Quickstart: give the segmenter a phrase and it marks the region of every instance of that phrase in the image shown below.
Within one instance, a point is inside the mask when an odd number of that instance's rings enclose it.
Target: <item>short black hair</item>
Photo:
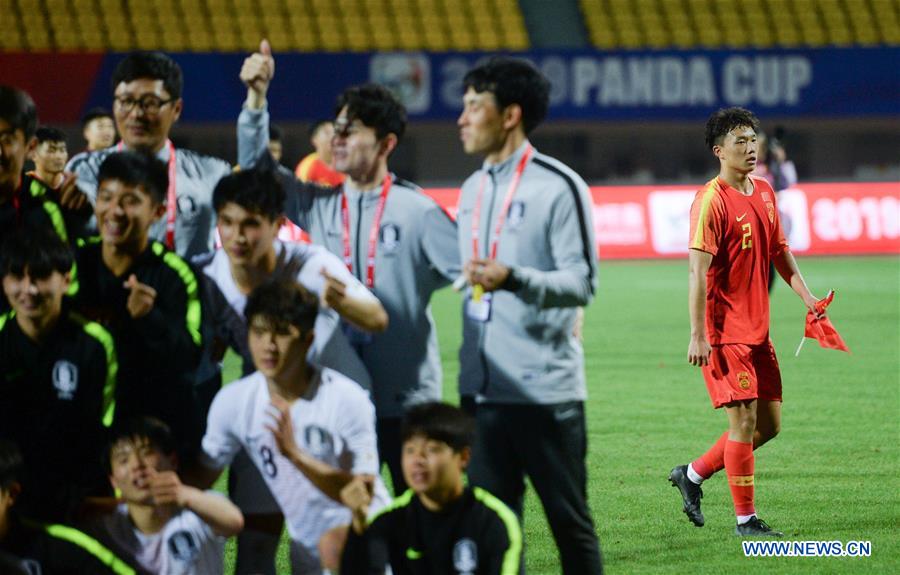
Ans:
[[[46,142],[66,142],[66,137],[64,132],[57,128],[49,126],[42,126],[36,130],[35,134],[38,144]]]
[[[16,482],[21,483],[24,477],[25,468],[23,458],[21,452],[15,443],[6,439],[0,439],[0,489],[4,490],[8,490],[12,484]]]
[[[15,130],[21,130],[27,142],[34,135],[38,122],[38,118],[35,103],[27,92],[8,85],[0,85],[0,119],[4,120]]]
[[[463,80],[463,90],[474,89],[476,93],[491,92],[494,96],[498,106],[501,110],[513,104],[518,104],[522,110],[522,121],[524,130],[527,135],[542,122],[546,116],[549,105],[550,84],[546,77],[529,62],[523,59],[501,56],[494,56],[485,63],[468,71]]]
[[[387,87],[377,84],[369,83],[347,88],[338,98],[335,110],[336,117],[346,105],[348,113],[348,121],[359,119],[364,125],[375,129],[376,135],[379,140],[392,133],[400,140],[404,134],[407,122],[407,112],[403,105]]]
[[[19,231],[8,236],[0,248],[0,277],[10,274],[17,276],[23,276],[27,272],[30,277],[38,279],[47,278],[54,272],[64,274],[69,272],[75,259],[70,246],[66,243],[55,233],[49,230],[38,228],[33,228],[26,230]]]
[[[277,124],[269,123],[269,141],[276,141],[280,142],[283,141],[283,131]]]
[[[442,402],[426,402],[415,406],[408,410],[404,418],[401,429],[401,438],[403,443],[416,436],[422,436],[431,440],[444,442],[457,452],[472,446],[475,438],[475,423],[472,417],[458,407]]]
[[[726,135],[734,129],[739,127],[746,126],[752,128],[758,135],[760,132],[760,125],[759,121],[753,113],[748,110],[741,107],[721,108],[713,113],[707,121],[705,129],[705,143],[710,150],[717,145],[721,145],[722,141]]]
[[[108,470],[111,470],[111,457],[112,449],[119,443],[123,441],[132,441],[136,439],[146,439],[150,445],[164,454],[169,455],[176,453],[177,443],[170,427],[164,422],[156,418],[148,416],[138,416],[124,421],[113,426],[108,435],[107,447],[105,451],[105,462]]]
[[[228,203],[234,203],[249,211],[260,213],[269,219],[273,221],[283,214],[286,195],[284,189],[279,181],[271,170],[254,168],[233,173],[226,176],[219,180],[213,192],[213,208],[218,213]]]
[[[254,317],[260,317],[277,329],[294,326],[303,334],[308,333],[313,327],[318,311],[318,303],[315,297],[296,282],[296,274],[302,262],[292,261],[281,272],[276,274],[252,291],[247,300],[244,314],[249,326]]]
[[[81,124],[82,128],[86,127],[93,120],[100,118],[107,118],[114,120],[113,114],[105,108],[101,107],[95,107],[88,110],[81,118]]]
[[[307,133],[308,139],[312,140],[312,139],[316,134],[322,126],[327,125],[333,124],[334,120],[332,119],[316,119],[310,126]],[[339,112],[341,108],[338,108],[338,114]]]
[[[142,186],[145,192],[150,195],[154,202],[161,204],[165,204],[169,182],[166,164],[155,157],[141,152],[129,151],[111,153],[100,165],[97,178],[98,186],[107,180],[118,180],[130,186]]]
[[[113,73],[111,81],[111,88],[114,93],[117,86],[123,82],[128,83],[141,78],[148,78],[162,81],[165,89],[173,99],[181,99],[183,84],[182,70],[179,65],[166,54],[156,51],[140,51],[130,53],[118,64]]]

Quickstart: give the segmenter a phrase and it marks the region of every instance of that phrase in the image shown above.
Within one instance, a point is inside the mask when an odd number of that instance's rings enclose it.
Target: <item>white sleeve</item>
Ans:
[[[356,474],[363,474],[378,475],[379,465],[374,406],[365,391],[353,384],[354,390],[346,395],[346,402],[343,407],[343,416],[340,434],[346,444],[346,449],[352,456],[352,462],[351,473]]]
[[[237,384],[233,383],[228,387],[224,388],[216,394],[209,411],[206,432],[202,440],[202,458],[205,465],[213,469],[222,469],[229,465],[241,447],[236,429],[240,408],[240,403],[230,387]]]
[[[321,274],[323,268],[327,270],[328,274],[345,284],[347,297],[363,301],[377,300],[375,296],[351,273],[338,257],[324,249],[316,249],[302,267],[297,278],[298,282],[311,292],[318,296],[322,293],[324,286],[324,279]]]

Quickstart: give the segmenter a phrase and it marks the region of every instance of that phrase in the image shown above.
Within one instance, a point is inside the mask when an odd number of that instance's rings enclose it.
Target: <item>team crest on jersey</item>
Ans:
[[[456,542],[454,546],[452,555],[454,568],[458,571],[460,575],[471,575],[478,567],[478,556],[476,543],[472,539],[464,538]]]
[[[774,223],[775,213],[775,208],[773,203],[771,202],[766,202],[767,213],[770,224]]]
[[[382,225],[379,233],[381,246],[383,247],[386,252],[395,252],[399,246],[400,240],[400,228],[396,224],[390,223]]]
[[[739,385],[742,389],[746,390],[750,388],[751,382],[750,376],[749,372],[745,371],[740,371],[737,375]]]
[[[73,399],[78,386],[78,367],[74,364],[66,360],[59,360],[54,365],[52,373],[52,381],[58,395],[58,399],[69,400]]]
[[[525,215],[525,203],[521,201],[513,201],[510,205],[507,217],[507,224],[511,230],[518,227],[523,223]]]
[[[309,425],[304,430],[304,437],[306,445],[312,455],[319,459],[323,459],[334,452],[334,442],[331,434],[323,428],[315,425]]]
[[[193,218],[199,212],[196,202],[191,196],[185,195],[177,196],[177,211],[179,215],[187,219]]]
[[[176,532],[169,538],[168,543],[169,551],[172,556],[179,561],[186,562],[193,562],[197,557],[199,553],[199,547],[193,535],[189,531],[181,530]]]

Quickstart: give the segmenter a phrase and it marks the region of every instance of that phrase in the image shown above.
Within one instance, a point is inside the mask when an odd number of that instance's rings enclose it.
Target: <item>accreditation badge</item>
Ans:
[[[482,286],[477,284],[470,288],[466,302],[466,315],[471,319],[475,321],[484,323],[490,321],[491,316],[492,298],[492,293],[484,293]]]

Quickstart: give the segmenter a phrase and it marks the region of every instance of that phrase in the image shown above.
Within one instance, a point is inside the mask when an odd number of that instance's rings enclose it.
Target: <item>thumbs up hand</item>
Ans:
[[[245,59],[240,72],[240,79],[248,88],[248,101],[252,95],[259,99],[265,98],[269,85],[274,77],[275,69],[275,63],[272,53],[271,46],[267,40],[263,39],[260,43],[259,51],[249,56]]]

